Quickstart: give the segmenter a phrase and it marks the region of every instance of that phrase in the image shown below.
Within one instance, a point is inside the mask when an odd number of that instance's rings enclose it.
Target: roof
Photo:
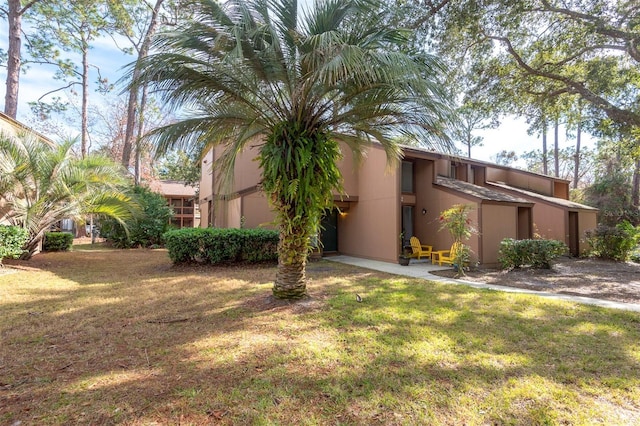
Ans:
[[[436,151],[421,147],[405,145],[400,145],[406,157],[406,153],[424,154],[438,158],[444,158],[456,162],[465,163],[473,165],[488,167],[513,171],[527,175],[543,177],[550,180],[554,181],[569,182],[569,180],[557,177],[551,176],[522,169],[498,164],[486,161],[468,158]]]
[[[519,193],[526,196],[539,199],[548,203],[568,208],[586,210],[596,211],[599,209],[589,206],[585,205],[568,200],[544,195],[515,187],[513,187],[503,183],[493,182],[487,182],[488,185],[494,186],[502,189],[511,191]]]
[[[531,201],[524,198],[517,197],[500,191],[458,180],[442,176],[438,176],[435,181],[436,185],[442,186],[485,201],[520,203],[531,204]]]
[[[183,181],[169,180],[159,180],[151,183],[150,185],[150,189],[155,192],[159,193],[165,196],[195,197],[196,192],[196,188],[194,186],[186,185]]]
[[[20,122],[1,112],[0,113],[0,132],[9,133],[9,136],[15,136],[20,132],[24,132],[31,133],[35,135],[40,139],[49,145],[54,146],[55,144],[51,139]]]

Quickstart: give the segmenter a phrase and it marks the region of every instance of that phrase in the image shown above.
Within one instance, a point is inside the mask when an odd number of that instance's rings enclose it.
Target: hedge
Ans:
[[[45,236],[43,244],[43,251],[69,251],[73,243],[73,235],[69,233],[63,232],[47,232]]]
[[[627,220],[614,226],[599,225],[596,229],[586,232],[587,240],[591,247],[593,255],[600,258],[621,261],[626,261],[637,246],[640,239],[640,227],[634,227]]]
[[[0,265],[1,267],[3,258],[15,258],[20,256],[23,252],[22,247],[27,242],[29,234],[27,230],[20,227],[0,225]]]
[[[165,245],[174,264],[193,263],[203,263],[216,264],[240,262],[254,263],[277,260],[278,232],[264,229],[233,229],[211,228],[185,228],[169,231],[164,234]]]
[[[164,245],[163,235],[170,229],[170,220],[173,216],[173,211],[163,196],[153,192],[147,188],[139,186],[132,189],[133,200],[138,203],[141,211],[125,221],[126,227],[115,219],[105,218],[100,221],[100,235],[117,248],[148,247]]]
[[[566,244],[560,241],[543,239],[532,239],[516,240],[508,238],[501,241],[498,259],[504,269],[518,268],[522,266],[530,266],[534,268],[540,268],[547,269],[551,268],[551,261],[556,258],[568,252]]]

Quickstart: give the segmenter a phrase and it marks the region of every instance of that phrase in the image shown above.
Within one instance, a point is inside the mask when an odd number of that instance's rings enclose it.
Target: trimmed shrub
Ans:
[[[120,223],[113,219],[103,219],[100,223],[100,235],[118,248],[147,247],[160,246],[164,244],[163,234],[170,229],[170,220],[173,215],[173,211],[163,196],[143,187],[134,187],[133,192],[133,197],[140,207],[140,212],[132,218],[125,222],[126,228]]]
[[[640,239],[640,229],[631,225],[627,220],[614,226],[599,225],[595,230],[587,231],[587,242],[590,243],[592,255],[600,258],[621,261],[626,261],[637,246]]]
[[[233,229],[211,228],[185,228],[164,233],[165,244],[173,264],[192,263],[203,263],[216,264],[240,262],[254,263],[277,260],[278,232],[264,229]]]
[[[552,260],[564,254],[569,250],[566,244],[560,241],[543,239],[534,239],[516,240],[508,238],[501,241],[498,259],[504,269],[518,268],[524,266],[530,266],[533,268],[550,269]]]
[[[22,255],[24,251],[22,248],[27,241],[29,235],[27,230],[20,227],[0,225],[0,267],[2,263],[3,258],[16,258]]]
[[[43,244],[43,251],[69,251],[73,243],[73,235],[69,233],[65,232],[47,232],[45,236]]]

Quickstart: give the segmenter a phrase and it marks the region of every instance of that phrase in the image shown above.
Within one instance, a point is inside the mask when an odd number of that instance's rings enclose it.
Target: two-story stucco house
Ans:
[[[406,239],[415,234],[423,244],[433,245],[435,250],[447,250],[452,242],[447,231],[439,231],[441,212],[456,204],[469,204],[473,206],[470,218],[478,231],[469,241],[475,261],[487,265],[497,264],[500,241],[505,238],[531,239],[535,232],[543,237],[563,241],[568,245],[572,254],[579,255],[585,250],[584,232],[596,227],[596,209],[569,201],[569,181],[484,162],[442,154],[414,147],[403,147],[404,159],[389,168],[383,148],[373,145],[360,165],[355,164],[349,151],[345,150],[340,166],[344,179],[345,196],[335,195],[336,208],[326,213],[321,236],[324,253],[336,253],[391,262],[396,261],[401,249],[399,237],[403,230]],[[200,187],[201,226],[232,227],[273,226],[273,214],[264,195],[259,189],[260,172],[256,160],[257,148],[245,150],[237,159],[232,189],[218,191],[217,178],[211,167],[220,151],[216,148],[207,153],[202,162],[203,171]]]

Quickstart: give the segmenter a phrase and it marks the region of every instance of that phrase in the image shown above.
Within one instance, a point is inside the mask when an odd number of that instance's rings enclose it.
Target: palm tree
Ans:
[[[417,135],[424,141],[434,142],[441,133],[438,126],[447,112],[442,91],[435,78],[444,72],[438,61],[429,55],[416,60],[401,51],[408,33],[388,27],[382,20],[378,2],[363,0],[317,0],[313,9],[300,13],[296,0],[193,0],[187,4],[194,18],[173,32],[162,34],[155,42],[156,53],[144,60],[141,81],[149,84],[176,110],[184,114],[184,118],[155,132],[158,153],[177,148],[186,149],[203,142],[208,148],[221,144],[225,150],[216,163],[217,170],[230,179],[237,155],[250,143],[260,145],[259,162],[262,173],[261,185],[275,212],[280,231],[279,262],[273,292],[277,298],[299,299],[306,294],[305,266],[309,249],[309,237],[317,231],[322,212],[333,204],[333,194],[341,191],[342,177],[335,163],[341,158],[341,147],[349,147],[359,159],[370,143],[382,144],[391,163],[398,159],[401,150],[393,138],[405,133]]]
[[[133,208],[129,197],[121,191],[124,180],[119,166],[108,159],[103,157],[91,156],[81,159],[74,157],[72,150],[75,140],[56,145],[46,142],[32,134],[22,134],[14,137],[0,135],[0,217],[13,225],[22,227],[28,230],[29,238],[25,246],[24,259],[28,259],[38,251],[45,233],[53,225],[64,218],[83,219],[86,214],[104,215],[122,220],[130,216]]]

